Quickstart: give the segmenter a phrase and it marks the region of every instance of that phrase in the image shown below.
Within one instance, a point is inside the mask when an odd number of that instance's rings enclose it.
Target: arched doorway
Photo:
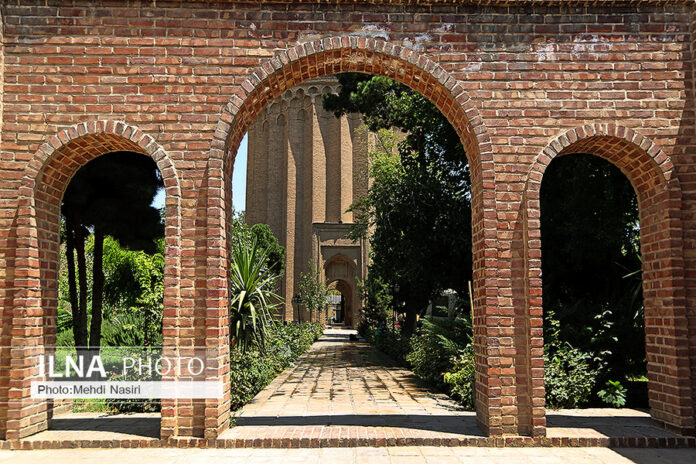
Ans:
[[[638,198],[642,263],[644,308],[649,400],[651,417],[669,429],[688,433],[694,429],[694,412],[691,399],[693,394],[690,382],[690,366],[677,360],[688,359],[689,349],[683,278],[681,212],[681,191],[669,157],[650,141],[632,130],[612,125],[582,126],[572,130],[553,141],[540,155],[530,170],[523,205],[523,224],[516,247],[526,247],[526,252],[518,254],[518,265],[524,265],[525,280],[517,283],[525,287],[530,365],[540,366],[532,371],[530,387],[529,414],[534,417],[535,430],[540,434],[546,425],[544,409],[544,386],[541,282],[540,223],[540,185],[546,168],[555,157],[573,154],[590,154],[603,158],[618,167],[630,181]]]
[[[342,297],[342,313],[340,319],[341,324],[350,328],[355,328],[359,319],[359,315],[355,311],[355,303],[357,300],[357,288],[356,265],[354,262],[343,255],[335,255],[327,260],[324,266],[325,279],[328,285],[339,291]]]
[[[177,252],[180,240],[179,225],[179,202],[181,197],[177,173],[164,150],[150,137],[135,127],[113,121],[94,121],[79,124],[50,137],[35,154],[24,173],[22,185],[18,193],[17,234],[15,294],[12,347],[12,355],[1,368],[8,369],[12,360],[20,360],[24,368],[19,375],[13,375],[9,385],[14,395],[8,402],[7,439],[22,438],[47,428],[49,420],[52,416],[53,404],[52,400],[31,400],[31,380],[40,380],[39,357],[56,344],[60,212],[63,195],[72,177],[80,168],[99,156],[115,152],[132,152],[151,157],[155,161],[164,181],[167,200],[165,207],[165,289],[163,325],[166,345],[174,345],[169,328],[176,326],[176,312],[179,306],[179,260]],[[162,408],[174,416],[176,408],[171,400],[162,400]],[[168,435],[163,426],[162,435]]]
[[[414,89],[433,102],[452,124],[459,135],[469,160],[472,183],[472,201],[473,259],[474,341],[477,364],[477,385],[476,406],[478,424],[489,434],[518,433],[518,427],[513,412],[505,412],[488,398],[500,397],[500,384],[521,385],[528,381],[524,367],[515,365],[521,358],[504,358],[510,369],[500,369],[500,359],[491,350],[489,340],[499,336],[499,325],[507,320],[496,311],[498,282],[495,277],[498,264],[495,250],[489,245],[496,242],[497,234],[495,220],[483,220],[496,217],[496,195],[484,195],[484,183],[491,192],[495,189],[495,176],[490,138],[477,109],[458,82],[436,64],[414,50],[401,48],[379,39],[348,36],[331,38],[302,44],[281,52],[254,71],[240,87],[238,95],[231,99],[219,121],[213,142],[208,173],[209,184],[208,203],[221,206],[209,210],[207,217],[209,242],[212,246],[208,248],[208,266],[224,272],[229,252],[229,231],[224,226],[233,209],[227,186],[231,185],[234,157],[240,142],[258,112],[286,89],[316,77],[344,72],[358,72],[389,77]],[[219,296],[211,300],[211,308],[219,309],[218,327],[226,327],[226,288],[220,285],[225,279],[209,281],[209,293]],[[506,403],[516,404],[525,390],[511,387],[505,390]],[[504,414],[510,414],[510,420],[503,420]],[[226,422],[226,416],[220,416],[219,421]]]

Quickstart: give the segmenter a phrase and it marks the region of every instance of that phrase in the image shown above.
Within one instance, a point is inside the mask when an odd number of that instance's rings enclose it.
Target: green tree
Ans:
[[[68,276],[70,301],[73,314],[73,332],[76,346],[98,348],[101,343],[101,331],[105,277],[103,269],[104,241],[107,234],[113,237],[121,244],[130,248],[152,251],[156,248],[155,239],[163,236],[164,230],[159,211],[151,205],[157,190],[164,185],[156,165],[151,158],[136,153],[117,152],[102,156],[88,163],[78,171],[68,186],[63,199],[62,211],[65,221],[64,238],[66,243]],[[88,295],[85,244],[91,231],[94,235],[91,304],[91,321],[88,335],[87,316]],[[77,273],[75,266],[75,255],[77,260]]]
[[[342,86],[338,94],[324,96],[323,105],[337,116],[350,112],[360,112],[368,129],[379,134],[377,149],[371,153],[370,177],[373,181],[367,195],[351,205],[357,220],[352,232],[352,238],[369,237],[372,253],[368,279],[379,277],[382,281],[400,289],[395,296],[395,305],[406,312],[404,332],[413,333],[418,315],[425,311],[430,300],[447,287],[465,295],[472,272],[470,182],[467,159],[458,134],[444,116],[429,100],[407,87],[387,78],[348,73],[337,76]],[[392,135],[389,131],[406,135]]]
[[[231,240],[234,246],[250,246],[255,242],[260,250],[266,250],[267,260],[267,264],[275,274],[279,276],[283,274],[285,266],[285,258],[286,252],[285,248],[281,246],[268,225],[260,223],[249,226],[246,222],[244,212],[233,212],[231,224]]]
[[[311,261],[308,264],[309,272],[301,272],[299,283],[299,301],[300,305],[304,306],[309,313],[312,322],[319,322],[319,315],[327,308],[327,298],[329,294],[329,289],[322,278],[320,269]]]

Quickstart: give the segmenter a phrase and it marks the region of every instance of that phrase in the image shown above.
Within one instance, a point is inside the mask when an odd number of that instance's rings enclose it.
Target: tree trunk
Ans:
[[[416,328],[418,311],[409,309],[406,313],[405,324],[403,328],[403,332],[405,335],[409,335],[413,334]]]
[[[78,271],[79,297],[79,312],[76,323],[77,333],[75,337],[75,343],[77,347],[88,347],[87,318],[87,279],[86,270],[85,243],[86,230],[81,226],[79,226],[76,235],[76,244]]]
[[[101,342],[102,310],[103,306],[103,292],[104,284],[103,261],[103,254],[104,234],[102,228],[96,227],[94,234],[93,278],[92,297],[92,313],[89,342],[91,349],[98,353]]]
[[[73,333],[76,345],[79,335],[79,330],[80,310],[78,300],[78,296],[75,266],[75,237],[74,222],[70,217],[66,217],[66,252],[69,287],[69,294],[72,316]]]
[[[418,322],[418,316],[422,314],[427,308],[429,298],[419,295],[414,297],[407,303],[407,309],[405,323],[403,330],[404,335],[410,335],[414,333]]]

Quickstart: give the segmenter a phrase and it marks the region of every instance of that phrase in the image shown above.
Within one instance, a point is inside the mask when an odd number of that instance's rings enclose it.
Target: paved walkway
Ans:
[[[476,424],[475,413],[464,411],[445,395],[435,393],[422,385],[412,372],[397,365],[365,343],[349,341],[350,330],[329,330],[298,362],[294,368],[286,370],[237,414],[236,425],[222,435],[223,439],[267,440],[272,441],[289,437],[362,437],[382,437],[387,445],[392,438],[418,438],[420,444],[429,444],[428,439],[478,438],[484,436]],[[625,409],[552,410],[548,412],[548,436],[574,438],[637,437],[674,437],[674,435],[651,426],[648,412]]]
[[[476,424],[475,413],[463,410],[452,400],[423,386],[412,372],[400,366],[365,343],[349,340],[350,330],[329,330],[293,367],[286,370],[234,416],[232,427],[211,443],[199,443],[195,446],[226,448],[284,448],[384,446],[492,446],[533,445],[556,446],[671,447],[684,444],[672,434],[652,426],[648,412],[627,409],[594,409],[548,411],[547,439],[518,441],[515,437],[493,440],[485,437]],[[159,414],[144,414],[107,416],[94,413],[68,415],[54,419],[51,429],[28,438],[24,443],[30,448],[64,447],[83,440],[79,447],[114,446],[194,446],[184,440],[180,443],[164,443],[159,440]]]
[[[246,464],[321,464],[325,463],[340,464],[528,464],[625,464],[629,463],[648,464],[693,464],[696,460],[696,450],[688,449],[618,449],[596,448],[488,448],[468,447],[464,448],[422,447],[363,448],[285,449],[127,449],[110,450],[88,449],[21,451],[0,451],[0,464],[130,464],[209,464],[213,462],[242,462]]]
[[[364,342],[350,342],[349,337],[351,330],[327,330],[324,335],[292,368],[285,371],[237,414],[235,425],[220,438],[229,439],[258,437],[315,436],[338,434],[343,427],[344,437],[353,432],[358,437],[370,435],[388,438],[394,436],[407,436],[432,437],[444,435],[484,436],[476,425],[474,413],[464,411],[446,396],[424,388],[412,372],[394,364],[392,360],[378,352]]]

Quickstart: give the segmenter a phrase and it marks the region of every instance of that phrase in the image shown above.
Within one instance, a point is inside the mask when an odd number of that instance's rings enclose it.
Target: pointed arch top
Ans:
[[[36,184],[44,181],[44,177],[50,174],[51,170],[59,170],[57,165],[61,164],[61,174],[71,176],[67,179],[62,179],[61,185],[66,188],[70,179],[81,166],[100,155],[116,151],[132,151],[151,157],[155,162],[163,177],[167,195],[177,199],[181,197],[179,179],[174,165],[163,148],[153,138],[136,127],[120,121],[108,120],[98,120],[81,123],[66,128],[51,136],[40,146],[25,168],[18,193],[19,199],[33,199],[37,188],[49,186]],[[56,160],[60,155],[64,155],[66,159]],[[71,152],[69,157],[66,152]]]
[[[302,43],[280,52],[250,73],[224,108],[217,124],[211,151],[211,158],[225,160],[229,156],[233,156],[247,129],[257,114],[272,100],[288,89],[308,80],[326,75],[347,72],[361,72],[392,78],[414,89],[433,102],[447,118],[461,137],[474,176],[493,180],[492,151],[489,133],[477,108],[457,80],[438,64],[419,52],[380,39],[355,36],[340,36]]]

